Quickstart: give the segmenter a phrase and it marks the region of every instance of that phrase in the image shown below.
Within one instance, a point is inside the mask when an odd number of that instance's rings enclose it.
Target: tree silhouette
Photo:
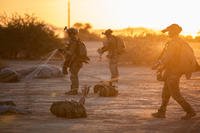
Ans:
[[[85,23],[84,26],[84,30],[88,30],[87,31],[91,29],[92,29],[92,25],[89,23]]]
[[[60,41],[57,36],[52,29],[51,26],[46,24],[38,18],[33,15],[25,14],[23,16],[18,14],[12,14],[11,18],[5,15],[4,15],[0,17],[2,21],[1,20],[0,33],[0,56],[4,58],[10,58],[15,59],[20,58],[31,59],[38,58],[43,55],[54,49],[60,45]]]
[[[78,22],[74,24],[73,27],[77,29],[81,29],[82,28],[84,24]]]

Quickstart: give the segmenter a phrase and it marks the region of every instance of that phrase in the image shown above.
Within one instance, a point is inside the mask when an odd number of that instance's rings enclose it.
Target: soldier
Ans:
[[[70,29],[65,29],[68,35],[69,39],[69,43],[68,43],[66,48],[61,50],[60,50],[65,56],[65,61],[63,67],[63,72],[64,74],[68,74],[68,68],[70,72],[71,88],[71,90],[67,92],[66,93],[66,94],[71,95],[76,95],[78,94],[79,84],[78,74],[80,70],[81,69],[84,62],[87,63],[88,63],[89,59],[87,56],[87,50],[84,44],[78,37],[78,30],[77,30],[74,28],[68,28]]]
[[[185,74],[189,74],[190,76],[190,73],[185,73],[183,70],[184,66],[180,63],[180,56],[182,56],[180,51],[184,46],[192,52],[193,52],[189,45],[183,40],[179,37],[179,35],[182,30],[180,26],[176,24],[173,24],[168,27],[162,31],[163,33],[168,32],[168,35],[170,39],[167,43],[165,48],[161,56],[153,69],[157,69],[160,73],[164,72],[164,74],[159,79],[163,81],[164,81],[164,86],[162,92],[162,103],[160,107],[157,112],[152,114],[153,117],[160,118],[165,118],[166,109],[170,98],[171,97],[177,102],[179,103],[186,113],[187,114],[180,119],[182,119],[186,120],[191,118],[195,116],[196,114],[194,110],[191,106],[182,96],[180,92],[179,86],[179,82],[182,75]],[[184,57],[186,62],[187,63],[189,62],[185,59],[188,57]],[[195,60],[192,61],[195,63]]]
[[[108,51],[108,55],[107,56],[109,60],[109,67],[111,75],[111,83],[113,80],[113,83],[117,83],[118,81],[119,76],[118,65],[118,59],[120,54],[122,54],[119,52],[123,50],[120,50],[125,48],[123,41],[124,40],[120,40],[122,39],[115,37],[117,36],[112,35],[113,31],[110,29],[109,29],[102,33],[102,34],[106,36],[107,39],[102,48],[98,49],[98,52],[101,56],[104,52]]]

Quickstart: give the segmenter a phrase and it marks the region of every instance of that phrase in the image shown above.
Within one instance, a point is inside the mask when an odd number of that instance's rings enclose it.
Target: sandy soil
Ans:
[[[52,79],[34,79],[29,82],[25,81],[22,81],[18,83],[0,83],[0,100],[14,100],[18,106],[29,110],[33,113],[28,116],[0,116],[0,133],[73,133],[92,133],[97,132],[101,133],[104,132],[108,133],[112,132],[117,133],[200,133],[200,119],[199,115],[200,109],[200,74],[195,74],[192,80],[185,80],[184,77],[181,81],[181,90],[184,96],[193,106],[197,112],[197,116],[191,120],[185,121],[180,120],[180,118],[184,113],[180,106],[175,101],[171,99],[168,109],[166,119],[156,119],[151,117],[151,113],[156,111],[160,104],[162,83],[156,81],[154,73],[150,68],[144,67],[133,67],[125,66],[120,67],[121,79],[119,85],[119,96],[112,98],[100,98],[91,91],[86,101],[86,105],[88,116],[86,119],[78,119],[68,120],[60,118],[57,118],[50,113],[49,109],[53,101],[69,99],[78,99],[80,96],[67,96],[63,93],[68,90],[70,85],[68,77]],[[107,64],[104,58],[101,63],[95,53],[98,44],[92,43],[88,43],[89,53],[93,61],[88,65],[85,65],[80,74],[80,79],[81,85],[87,84],[94,85],[101,79],[109,79],[109,72],[107,68]],[[18,69],[29,67],[38,64],[38,61],[9,61],[9,63],[13,68]],[[58,65],[63,62],[53,61],[50,63]]]

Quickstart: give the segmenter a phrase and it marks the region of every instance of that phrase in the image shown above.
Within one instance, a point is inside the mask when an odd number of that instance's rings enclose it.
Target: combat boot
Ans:
[[[68,75],[68,68],[67,68],[64,66],[63,65],[62,72],[64,75]]]
[[[188,120],[197,115],[196,114],[195,112],[189,112],[191,113],[186,113],[186,115],[180,118],[183,120]]]
[[[116,89],[118,89],[118,82],[113,82],[109,85],[115,88]]]
[[[76,90],[71,90],[65,93],[67,95],[77,95],[78,93],[78,91]]]
[[[165,111],[159,110],[155,113],[152,113],[152,116],[156,118],[166,118],[166,116],[164,115],[166,115]]]

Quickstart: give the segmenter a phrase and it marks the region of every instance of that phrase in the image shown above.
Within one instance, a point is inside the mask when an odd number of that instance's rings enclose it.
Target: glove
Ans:
[[[68,75],[68,68],[64,66],[62,69],[62,73],[65,75]]]
[[[103,54],[103,52],[101,48],[100,48],[96,51],[101,55]]]
[[[58,52],[64,54],[64,49],[58,49]]]

